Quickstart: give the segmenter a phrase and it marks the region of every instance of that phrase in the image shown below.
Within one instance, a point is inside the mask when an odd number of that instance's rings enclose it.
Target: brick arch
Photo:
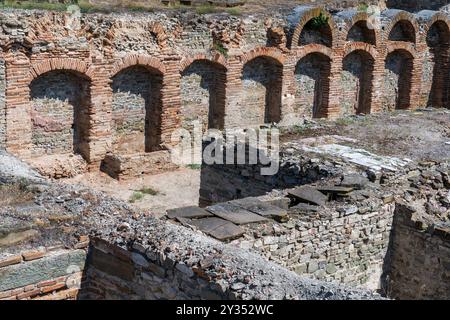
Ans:
[[[350,21],[346,23],[346,28],[342,31],[343,35],[343,40],[348,42],[347,38],[348,40],[349,33],[353,27],[357,26],[360,22],[366,23],[368,27],[372,28],[368,30],[372,30],[374,34],[374,40],[372,44],[376,46],[376,45],[380,44],[381,41],[380,36],[381,38],[380,33],[377,27],[373,26],[371,21],[370,20],[370,16],[365,12],[358,12],[358,13],[354,15]]]
[[[422,88],[422,95],[421,100],[427,103],[427,106],[434,107],[448,107],[449,95],[449,68],[448,61],[450,53],[450,20],[446,15],[439,12],[432,16],[428,22],[424,27],[424,42],[428,49],[428,60],[432,65],[433,70],[431,80],[423,79]]]
[[[142,66],[150,69],[164,76],[166,69],[162,61],[156,58],[146,55],[128,55],[122,59],[115,64],[112,69],[110,74],[110,78],[114,77],[117,74],[121,71],[126,69],[132,66]]]
[[[406,53],[412,57],[414,59],[418,58],[417,57],[417,52],[414,45],[411,43],[399,42],[395,42],[397,43],[389,43],[386,48],[386,53],[385,51],[384,60],[391,53],[395,51],[400,51]]]
[[[425,42],[428,35],[432,27],[436,24],[442,24],[446,26],[448,32],[450,33],[450,18],[446,15],[441,12],[437,12],[424,27],[424,32]],[[447,40],[447,44],[450,43],[450,38],[448,39]]]
[[[264,48],[251,51],[241,57],[242,64],[241,71],[241,77],[243,105],[247,106],[243,110],[242,119],[248,119],[247,124],[252,126],[267,123],[279,122],[281,119],[281,102],[283,75],[283,67],[285,60],[285,56],[278,50],[271,48]]]
[[[91,82],[91,78],[88,66],[84,61],[78,59],[68,58],[54,58],[52,59],[48,59],[31,65],[29,78],[30,82],[34,79],[41,75],[51,71],[59,70],[63,70],[73,72],[82,77],[87,79]]]
[[[378,52],[375,46],[371,45],[367,43],[359,42],[353,42],[345,45],[344,50],[343,58],[352,53],[355,51],[363,51],[367,53],[375,60],[378,55]]]
[[[333,50],[330,48],[326,46],[322,45],[311,44],[304,47],[301,47],[291,51],[290,59],[292,63],[296,64],[297,62],[307,55],[316,53],[321,54],[327,57],[331,60],[333,55]]]
[[[195,55],[183,58],[180,63],[180,69],[179,67],[180,73],[181,73],[187,69],[190,65],[196,61],[200,61],[203,60],[218,65],[222,68],[226,70],[228,69],[226,58],[221,54],[217,54],[212,57],[209,57],[205,54],[197,54]]]
[[[89,129],[92,123],[92,97],[91,92],[92,80],[88,72],[88,64],[78,59],[70,59],[55,58],[32,64],[30,69],[27,100],[30,106],[32,145],[32,154],[37,156],[42,154],[73,153],[81,155],[87,162],[90,158],[89,143],[91,139],[91,133]],[[52,139],[55,143],[48,147],[42,148],[41,144],[45,145],[46,139]],[[48,105],[47,99],[53,99],[54,103]]]
[[[283,65],[286,59],[285,55],[280,51],[278,49],[265,47],[261,47],[256,49],[255,49],[248,52],[241,56],[241,61],[242,65],[244,65],[254,59],[259,57],[263,57],[270,58],[276,61],[278,64]]]
[[[385,41],[389,41],[389,37],[394,27],[399,23],[405,22],[405,23],[409,24],[413,27],[414,37],[414,43],[417,43],[419,39],[420,41],[419,33],[419,29],[420,29],[418,21],[416,19],[413,14],[409,13],[410,12],[401,11],[395,15],[386,27],[384,27],[384,37],[383,37]]]
[[[295,80],[295,103],[298,110],[297,112],[303,116],[317,118],[326,117],[329,111],[330,85],[332,58],[332,51],[329,47],[328,50],[314,50],[314,46],[309,46],[310,50],[299,50],[296,60],[292,61],[294,65],[294,77],[300,80]],[[303,84],[307,82],[313,86],[314,90],[308,94],[305,94],[305,88]]]
[[[385,70],[390,70],[398,75],[395,100],[393,100],[391,96],[387,95],[389,101],[395,101],[395,105],[390,107],[394,109],[411,109],[412,104],[415,103],[414,99],[416,98],[414,92],[417,85],[417,80],[415,76],[416,63],[414,52],[403,46],[398,45],[389,49],[384,59],[385,65]],[[391,66],[398,65],[401,67],[394,67],[394,69],[388,65],[389,59],[391,57],[395,58],[397,54],[397,62]],[[400,65],[398,64],[398,61],[402,61]],[[399,68],[396,71],[395,68]]]
[[[204,130],[209,129],[223,129],[224,127],[226,98],[227,70],[225,58],[219,54],[215,55],[212,61],[206,55],[200,54],[184,59],[180,64],[180,75],[181,119],[183,128],[191,130],[194,128],[195,121],[201,121]]]
[[[291,41],[291,50],[299,47],[300,36],[306,24],[312,19],[319,16],[321,13],[328,17],[328,23],[331,30],[331,47],[334,47],[336,42],[338,38],[338,34],[337,32],[338,28],[336,24],[332,15],[327,11],[319,7],[320,8],[312,8],[304,13],[301,17],[299,21],[294,30]]]
[[[349,82],[342,82],[342,91],[340,104],[341,108],[341,115],[358,114],[367,114],[371,113],[374,90],[374,75],[376,56],[376,51],[373,46],[366,43],[353,43],[345,48],[342,64],[342,78]]]

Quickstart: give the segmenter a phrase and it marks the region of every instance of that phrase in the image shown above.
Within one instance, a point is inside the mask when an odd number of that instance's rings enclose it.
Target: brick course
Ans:
[[[4,50],[0,66],[0,146],[5,145],[8,151],[25,159],[35,158],[47,153],[78,153],[94,168],[98,169],[107,153],[130,156],[136,153],[169,149],[172,144],[171,135],[176,129],[186,126],[186,119],[198,117],[208,119],[211,127],[243,127],[271,122],[294,125],[305,118],[316,117],[334,118],[355,113],[367,113],[395,109],[414,109],[425,106],[448,107],[448,92],[446,75],[448,67],[449,19],[443,12],[423,12],[416,14],[390,9],[381,12],[379,28],[373,29],[372,18],[362,11],[349,10],[331,14],[324,9],[305,6],[288,15],[278,12],[257,14],[253,19],[210,15],[187,16],[179,13],[169,19],[165,13],[153,13],[143,16],[81,15],[78,28],[66,28],[66,13],[16,11],[2,14],[5,19],[17,19],[23,21],[1,37]],[[48,77],[57,74],[69,74],[83,83],[83,93],[64,97],[57,85],[48,86]],[[129,99],[139,84],[149,87],[139,79],[139,67],[149,71],[153,82],[150,89],[139,93],[141,101],[149,101],[144,109]],[[62,104],[52,108],[44,96],[45,110],[36,110],[36,90],[42,92],[53,89]],[[316,30],[307,23],[321,14],[328,17],[328,25]],[[126,71],[129,77],[122,81],[129,87],[118,88],[117,79]],[[129,129],[118,128],[120,118],[133,123]],[[57,84],[66,89],[70,79],[57,78]],[[137,141],[131,131],[140,133]],[[53,136],[59,138],[54,147],[53,142]],[[35,83],[41,83],[41,89],[37,90]],[[38,122],[43,117],[54,121],[44,121]],[[63,124],[64,130],[55,130]],[[30,31],[25,33],[25,24]],[[130,138],[134,145],[129,147]]]

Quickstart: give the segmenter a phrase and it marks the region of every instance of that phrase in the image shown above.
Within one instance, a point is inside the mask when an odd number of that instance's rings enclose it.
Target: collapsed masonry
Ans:
[[[116,178],[173,169],[168,157],[174,142],[171,135],[182,127],[191,130],[196,120],[200,120],[204,128],[226,128],[258,126],[267,123],[277,123],[281,126],[297,124],[311,118],[334,118],[355,114],[364,114],[429,106],[448,107],[448,58],[450,35],[450,20],[444,12],[424,10],[415,14],[393,9],[372,12],[361,6],[331,13],[319,7],[303,6],[284,6],[267,12],[235,16],[225,13],[200,15],[190,11],[162,11],[145,14],[89,14],[73,15],[56,12],[4,10],[0,16],[0,142],[9,152],[30,163],[44,175],[57,178],[71,176],[87,170],[103,170]]]
[[[2,224],[0,228],[0,299],[193,299],[378,299],[381,297],[366,290],[302,278],[274,263],[270,263],[256,253],[224,244],[184,228],[140,214],[124,203],[88,189],[50,182],[40,177],[21,162],[6,154],[0,153],[1,162],[0,169],[0,196],[4,202],[8,187],[14,188],[11,202],[0,209]],[[28,197],[28,202],[16,204],[21,193],[23,197]]]

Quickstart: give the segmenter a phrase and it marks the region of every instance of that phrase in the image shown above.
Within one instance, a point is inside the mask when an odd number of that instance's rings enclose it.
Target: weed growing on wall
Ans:
[[[224,57],[228,57],[228,49],[224,47],[222,43],[216,42],[215,42],[212,49],[218,52],[224,56]]]
[[[308,23],[309,27],[313,29],[320,29],[328,25],[328,21],[329,19],[326,15],[321,12],[319,16],[312,18]]]

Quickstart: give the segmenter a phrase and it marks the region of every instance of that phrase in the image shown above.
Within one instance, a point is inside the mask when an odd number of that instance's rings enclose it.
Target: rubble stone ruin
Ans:
[[[407,1],[331,2],[326,1],[313,5],[272,5],[266,10],[236,14],[224,11],[202,14],[193,10],[165,9],[142,13],[121,12],[80,14],[35,10],[1,10],[0,22],[0,299],[450,299],[450,137],[449,88],[450,17],[443,1]],[[199,120],[203,129],[280,128],[282,132],[278,174],[262,177],[260,163],[251,165],[201,164],[199,198],[195,205],[168,209],[162,218],[94,189],[57,180],[102,171],[117,181],[176,171],[180,167],[171,161],[172,134],[182,128],[191,133]],[[230,6],[241,5],[240,1],[230,1]]]

